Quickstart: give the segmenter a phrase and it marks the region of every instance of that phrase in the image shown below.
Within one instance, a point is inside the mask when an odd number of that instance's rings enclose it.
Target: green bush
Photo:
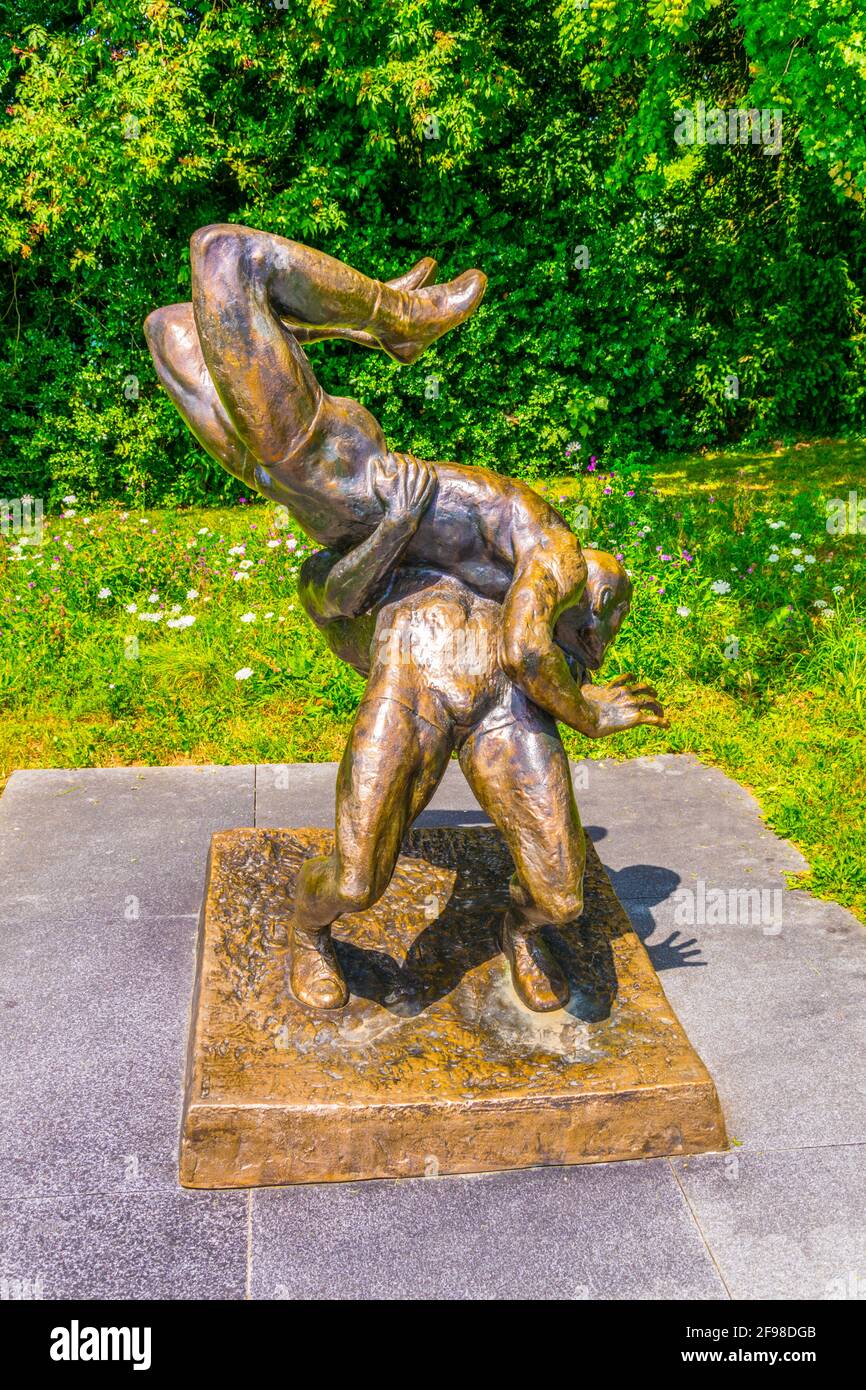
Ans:
[[[561,468],[565,444],[576,437],[612,458],[735,440],[757,441],[865,427],[863,190],[866,185],[866,86],[857,8],[844,0],[669,0],[486,0],[246,0],[179,7],[166,0],[83,2],[7,0],[3,30],[12,40],[0,59],[0,244],[4,281],[0,363],[0,494],[134,498],[148,504],[236,497],[238,489],[194,444],[158,387],[140,330],[148,310],[189,295],[188,236],[197,225],[235,219],[316,244],[374,274],[394,274],[425,252],[438,256],[445,277],[477,264],[491,277],[488,296],[475,318],[408,369],[340,344],[311,350],[326,387],[363,398],[399,447],[537,476]],[[676,115],[696,104],[781,110],[784,136],[777,156],[756,147],[676,143]]]

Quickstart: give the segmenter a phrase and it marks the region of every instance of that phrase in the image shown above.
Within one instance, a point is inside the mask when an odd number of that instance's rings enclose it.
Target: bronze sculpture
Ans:
[[[469,271],[446,285],[430,284],[436,264],[427,257],[406,275],[384,284],[309,247],[245,227],[219,225],[198,230],[191,240],[193,302],[155,310],[144,327],[160,379],[198,440],[228,470],[286,508],[325,550],[304,565],[303,603],[337,652],[370,678],[340,767],[335,853],[305,862],[296,893],[291,978],[296,996],[315,1009],[338,1009],[347,1002],[346,986],[330,942],[330,925],[339,915],[372,905],[386,888],[405,832],[434,790],[454,749],[479,800],[504,834],[517,866],[501,940],[520,999],[539,1012],[565,1003],[568,986],[537,932],[543,924],[571,922],[582,910],[583,839],[556,719],[594,738],[639,724],[666,725],[655,690],[626,676],[599,688],[589,680],[628,610],[630,585],[618,562],[600,552],[586,552],[561,517],[526,485],[480,468],[422,461],[389,450],[377,421],[359,403],[323,392],[300,344],[331,337],[348,339],[407,363],[475,310],[487,283],[480,271]]]

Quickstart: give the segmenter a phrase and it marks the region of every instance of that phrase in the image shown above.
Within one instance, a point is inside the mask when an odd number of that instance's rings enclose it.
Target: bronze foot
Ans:
[[[448,331],[462,323],[472,314],[484,295],[488,278],[479,270],[469,270],[445,284],[429,285],[404,295],[399,326],[390,332],[384,332],[371,325],[383,348],[393,359],[404,364],[413,363],[431,344]]]
[[[514,989],[521,1001],[534,1012],[546,1012],[564,1007],[570,996],[570,988],[567,979],[545,944],[538,930],[523,931],[510,924],[507,917],[500,932],[503,952],[509,962]]]
[[[289,981],[293,993],[299,1001],[314,1009],[331,1010],[343,1008],[348,1002],[349,992],[335,953],[329,926],[320,930],[307,930],[296,928],[290,931],[290,963]]]
[[[380,347],[379,340],[366,330],[333,325],[325,327],[311,327],[284,317],[282,321],[300,343],[316,343],[331,339],[346,340],[377,351]],[[386,282],[387,286],[393,289],[405,291],[417,290],[433,282],[437,269],[437,261],[430,257],[423,257],[409,271]]]

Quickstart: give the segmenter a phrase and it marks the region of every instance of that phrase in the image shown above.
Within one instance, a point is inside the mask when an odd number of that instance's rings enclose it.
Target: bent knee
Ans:
[[[190,237],[190,252],[193,262],[200,261],[217,251],[235,247],[241,243],[245,233],[249,236],[249,229],[232,224],[218,224],[207,224],[195,230]]]
[[[190,335],[195,330],[191,304],[187,302],[163,306],[152,311],[145,319],[143,329],[145,337],[151,352],[166,361],[170,362],[181,356],[184,350],[188,348]]]
[[[245,280],[254,279],[266,269],[268,260],[265,235],[245,226],[233,224],[211,224],[195,230],[190,239],[190,256],[193,279],[205,277],[212,283],[220,276],[228,275],[233,280],[242,264]]]
[[[143,330],[147,341],[152,349],[161,350],[166,339],[171,334],[177,318],[176,311],[184,306],[176,305],[169,305],[156,308],[148,314],[144,321]]]

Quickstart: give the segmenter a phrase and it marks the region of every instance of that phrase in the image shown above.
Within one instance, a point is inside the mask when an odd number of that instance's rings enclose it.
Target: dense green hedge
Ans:
[[[439,256],[445,276],[477,264],[491,277],[488,297],[475,319],[410,368],[337,344],[312,350],[325,385],[361,397],[380,417],[393,442],[431,457],[453,456],[510,471],[561,469],[568,440],[621,460],[654,449],[866,427],[862,306],[865,273],[862,194],[866,184],[866,60],[856,5],[838,0],[473,0],[244,0],[177,7],[166,0],[83,3],[6,0],[0,39],[0,252],[3,258],[0,385],[1,493],[193,500],[235,488],[192,442],[158,389],[140,331],[149,308],[189,296],[188,235],[209,220],[240,220],[314,243],[372,273],[393,274],[424,252]],[[696,104],[777,109],[784,115],[782,147],[678,144],[676,111]]]

